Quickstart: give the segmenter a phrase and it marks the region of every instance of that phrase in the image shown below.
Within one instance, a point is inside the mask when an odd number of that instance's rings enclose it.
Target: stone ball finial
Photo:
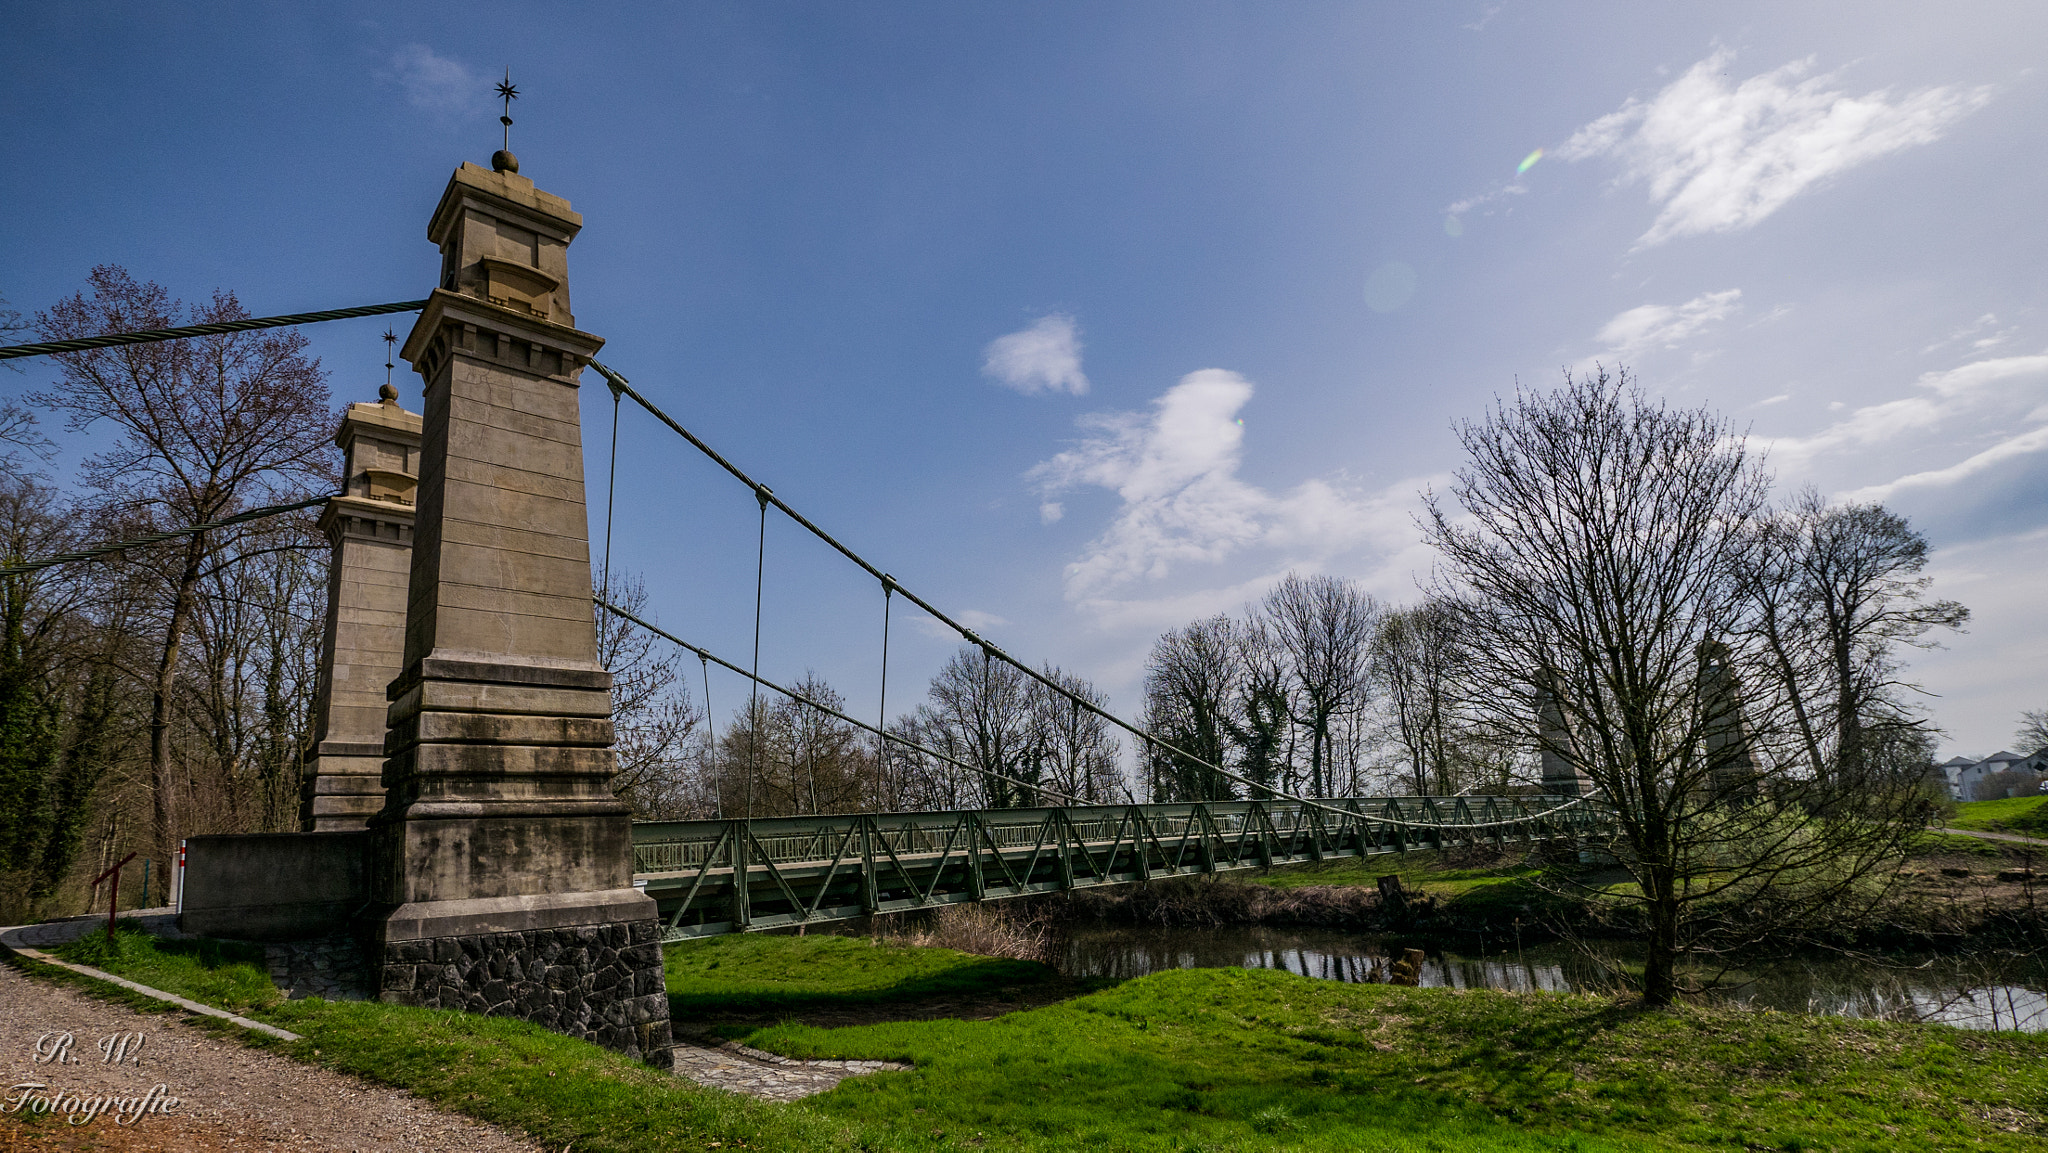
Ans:
[[[399,396],[398,391],[394,385],[388,382],[380,386],[379,393],[381,401],[386,404],[397,404]]]
[[[491,161],[493,170],[501,173],[508,172],[516,174],[520,168],[516,156],[508,150],[501,149],[493,154]]]

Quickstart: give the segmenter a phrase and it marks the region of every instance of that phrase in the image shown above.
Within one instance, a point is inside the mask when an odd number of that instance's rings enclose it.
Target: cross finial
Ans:
[[[387,360],[385,366],[387,370],[387,379],[380,391],[380,399],[388,403],[396,403],[397,391],[391,379],[391,373],[394,366],[394,351],[397,338],[392,328],[388,327],[381,338],[387,345]]]
[[[503,81],[496,87],[496,93],[503,99],[503,112],[500,118],[504,131],[503,146],[491,159],[495,171],[516,173],[518,169],[517,159],[509,150],[509,129],[514,121],[509,114],[510,102],[519,97],[519,92],[509,79],[509,65]]]

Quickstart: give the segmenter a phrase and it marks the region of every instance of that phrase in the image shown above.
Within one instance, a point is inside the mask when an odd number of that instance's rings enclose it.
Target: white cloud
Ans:
[[[1843,499],[1886,502],[1905,490],[1943,490],[1979,496],[2012,481],[1996,481],[1998,475],[2024,476],[2010,467],[2021,458],[2048,450],[2048,354],[1987,359],[1919,377],[1914,395],[1857,408],[1808,437],[1760,438],[1755,442],[1773,468],[1844,490]],[[1913,469],[1901,475],[1901,462]]]
[[[426,45],[410,42],[394,52],[387,71],[379,75],[399,85],[411,106],[440,116],[453,117],[473,114],[488,106],[492,83],[476,76],[462,62],[437,55]]]
[[[1653,246],[1675,237],[1746,228],[1766,218],[1798,194],[1846,170],[1892,152],[1937,140],[1949,125],[1988,102],[1990,88],[1932,87],[1894,98],[1884,89],[1855,98],[1835,88],[1837,73],[1801,78],[1813,66],[1810,57],[1730,86],[1725,77],[1734,55],[1721,48],[1646,102],[1631,98],[1618,110],[1583,127],[1558,152],[1570,160],[1609,156],[1622,163],[1621,183],[1643,183],[1661,212],[1637,246]]]
[[[1937,433],[1969,432],[1988,422],[2007,426],[2015,419],[2039,419],[2034,409],[2048,398],[2048,354],[1980,360],[1951,370],[1923,374],[1916,383],[1919,394],[1855,409],[1845,418],[1808,437],[1789,437],[1762,441],[1773,464],[1797,469],[1810,467],[1817,459],[1912,439],[1916,452],[1928,452]]]
[[[1026,329],[997,338],[987,346],[982,373],[1026,395],[1046,391],[1084,395],[1090,386],[1082,370],[1079,332],[1073,317],[1057,312],[1041,318]]]
[[[1483,30],[1504,8],[1504,2],[1484,6],[1481,16],[1477,20],[1461,25],[1464,29],[1478,32]]]
[[[1908,488],[1945,487],[1980,475],[2020,457],[2048,449],[2048,425],[2007,438],[1953,465],[1909,474],[1887,483],[1870,486],[1844,494],[1845,501],[1880,502],[1890,499],[1899,490]]]
[[[1700,295],[1680,305],[1647,304],[1627,310],[1614,317],[1596,335],[1596,339],[1625,360],[1650,349],[1671,349],[1696,336],[1710,326],[1724,320],[1741,308],[1741,290],[1737,288]]]
[[[1455,202],[1444,209],[1447,216],[1456,217],[1478,208],[1503,200],[1511,196],[1527,194],[1529,188],[1525,183],[1515,182]]]
[[[1986,313],[1970,324],[1955,329],[1946,337],[1923,347],[1923,353],[1932,353],[1959,341],[1968,340],[1971,348],[1981,352],[2003,343],[2018,332],[2018,326],[2011,326],[1980,336],[1988,329],[1997,328],[1999,321],[1995,313]]]
[[[1759,408],[1772,406],[1790,400],[1792,394],[1788,393],[1777,394],[1754,403],[1751,407]]]
[[[1383,542],[1397,549],[1414,536],[1410,515],[1415,484],[1409,481],[1378,496],[1363,495],[1342,484],[1316,478],[1277,495],[1241,480],[1243,428],[1236,415],[1254,394],[1253,385],[1232,371],[1209,369],[1191,373],[1153,402],[1152,413],[1093,414],[1081,421],[1094,434],[1029,472],[1046,497],[1087,485],[1112,490],[1123,502],[1112,523],[1065,571],[1067,595],[1085,601],[1132,582],[1162,580],[1178,566],[1216,563],[1255,545],[1283,551],[1300,561],[1327,556],[1366,543]]]

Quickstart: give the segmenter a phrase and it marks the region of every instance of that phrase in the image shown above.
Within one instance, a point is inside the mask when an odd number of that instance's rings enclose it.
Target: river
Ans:
[[[2048,960],[2018,953],[1985,957],[1922,957],[1881,961],[1844,958],[1800,958],[1753,965],[1724,975],[1705,999],[1789,1011],[1950,1024],[1967,1028],[2048,1031]],[[1063,966],[1071,975],[1128,978],[1174,968],[1242,967],[1283,969],[1312,978],[1352,982],[1370,982],[1411,941],[1332,930],[1226,926],[1206,929],[1091,927],[1076,931]],[[1627,964],[1629,946],[1600,944],[1613,952],[1612,965],[1603,965],[1570,946],[1553,942],[1522,947],[1512,939],[1486,942],[1485,952],[1430,952],[1420,974],[1422,986],[1561,991],[1612,991],[1620,985],[1613,966]],[[1695,980],[1714,974],[1689,970],[1685,975]]]

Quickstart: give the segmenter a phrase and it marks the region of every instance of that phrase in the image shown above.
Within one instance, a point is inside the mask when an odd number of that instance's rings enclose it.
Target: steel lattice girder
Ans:
[[[670,939],[851,919],[864,915],[1186,875],[1461,845],[1597,837],[1612,830],[1611,814],[1598,803],[1540,797],[1354,798],[1315,807],[1292,802],[1258,801],[810,816],[636,824],[634,829],[635,883],[658,902]]]

